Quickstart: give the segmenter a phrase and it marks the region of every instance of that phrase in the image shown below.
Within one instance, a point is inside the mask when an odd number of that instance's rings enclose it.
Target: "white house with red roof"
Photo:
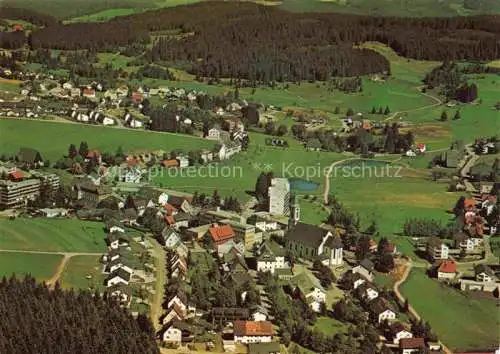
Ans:
[[[454,279],[457,273],[457,266],[455,261],[453,260],[445,260],[441,262],[440,263],[437,269],[437,277],[439,280],[446,279]]]
[[[234,341],[237,342],[246,344],[251,343],[267,343],[272,341],[273,333],[273,326],[271,322],[267,321],[234,321]]]

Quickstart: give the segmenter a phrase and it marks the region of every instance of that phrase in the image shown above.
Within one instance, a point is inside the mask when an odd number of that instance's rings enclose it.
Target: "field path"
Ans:
[[[395,118],[398,114],[405,113],[409,113],[426,109],[434,108],[443,104],[443,101],[439,98],[435,96],[428,93],[421,92],[421,90],[423,86],[419,86],[415,88],[420,91],[420,94],[429,98],[430,98],[435,101],[435,103],[428,105],[412,109],[399,111],[393,113],[392,115],[382,121],[389,121]]]
[[[324,200],[324,204],[327,205],[328,203],[328,197],[330,186],[330,179],[331,173],[334,167],[342,163],[353,160],[359,160],[359,156],[355,158],[348,158],[339,160],[332,163],[328,169],[325,174],[325,183]]]
[[[393,291],[401,305],[405,304],[405,299],[398,288],[407,280],[413,266],[412,262],[410,261],[405,264],[405,270],[401,278],[396,281],[393,286]],[[421,317],[411,304],[409,304],[408,309],[409,314],[414,317],[418,321],[420,321]],[[441,342],[442,347],[442,351],[443,350],[445,354],[453,354],[453,352]]]
[[[51,288],[54,286],[61,276],[67,264],[72,257],[72,255],[64,255],[63,258],[59,264],[56,271],[52,277],[48,280],[46,281],[46,285]]]
[[[156,287],[154,297],[150,309],[150,315],[153,326],[157,332],[161,329],[160,317],[163,315],[163,310],[162,305],[164,297],[164,289],[166,282],[166,254],[164,250],[160,244],[154,239],[150,238],[151,243],[153,247],[151,252],[157,261],[156,268]]]

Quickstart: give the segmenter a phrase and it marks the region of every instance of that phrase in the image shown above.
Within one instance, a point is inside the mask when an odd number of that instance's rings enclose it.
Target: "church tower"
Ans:
[[[297,201],[296,195],[292,193],[291,192],[290,199],[290,211],[288,227],[290,229],[300,221],[300,207]]]

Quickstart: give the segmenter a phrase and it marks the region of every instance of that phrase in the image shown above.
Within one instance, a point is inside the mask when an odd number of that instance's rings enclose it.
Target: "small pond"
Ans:
[[[309,192],[313,192],[317,190],[318,186],[318,184],[304,179],[297,178],[293,178],[289,180],[292,191]]]

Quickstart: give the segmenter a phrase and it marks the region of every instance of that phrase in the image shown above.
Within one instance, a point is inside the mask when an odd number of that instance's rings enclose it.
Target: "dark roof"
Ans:
[[[268,343],[249,343],[248,348],[250,354],[260,354],[279,353],[280,351],[280,343],[278,342],[270,342]]]
[[[400,322],[397,322],[390,325],[390,330],[393,335],[395,335],[400,332],[403,331],[409,331],[405,326],[404,324]]]
[[[379,297],[375,299],[370,303],[370,311],[378,316],[380,314],[387,310],[389,310],[394,311],[391,305],[386,299]]]
[[[132,290],[129,286],[121,284],[116,284],[106,289],[106,293],[111,294],[112,292],[119,291],[128,295],[132,295]]]
[[[136,219],[138,215],[134,208],[129,208],[124,210],[124,218],[134,220],[132,219]]]
[[[374,266],[373,262],[366,258],[360,262],[360,265],[367,270],[371,272],[374,268]]]
[[[20,148],[19,152],[17,156],[19,160],[19,161],[32,164],[42,160],[41,156],[38,150],[30,148]]]
[[[317,248],[321,243],[324,237],[329,231],[314,225],[307,224],[299,222],[295,225],[286,233],[285,238],[286,241],[298,242],[308,247],[312,247]]]
[[[431,246],[432,247],[440,247],[442,244],[442,240],[439,238],[435,236],[431,236],[427,241],[427,245]]]
[[[477,274],[484,273],[491,277],[494,277],[495,275],[494,271],[488,266],[484,264],[480,264],[475,267],[475,273]]]
[[[179,209],[184,202],[185,201],[190,202],[189,198],[181,196],[168,195],[168,203]]]
[[[116,255],[120,255],[120,250],[118,249],[113,249],[109,251],[108,254],[108,255],[110,258]]]
[[[118,276],[123,279],[127,281],[129,281],[131,276],[131,274],[122,268],[119,268],[109,275],[107,279],[110,280],[115,277]]]
[[[462,242],[468,239],[469,237],[465,232],[461,231],[457,233],[453,236],[453,237],[456,242]]]

